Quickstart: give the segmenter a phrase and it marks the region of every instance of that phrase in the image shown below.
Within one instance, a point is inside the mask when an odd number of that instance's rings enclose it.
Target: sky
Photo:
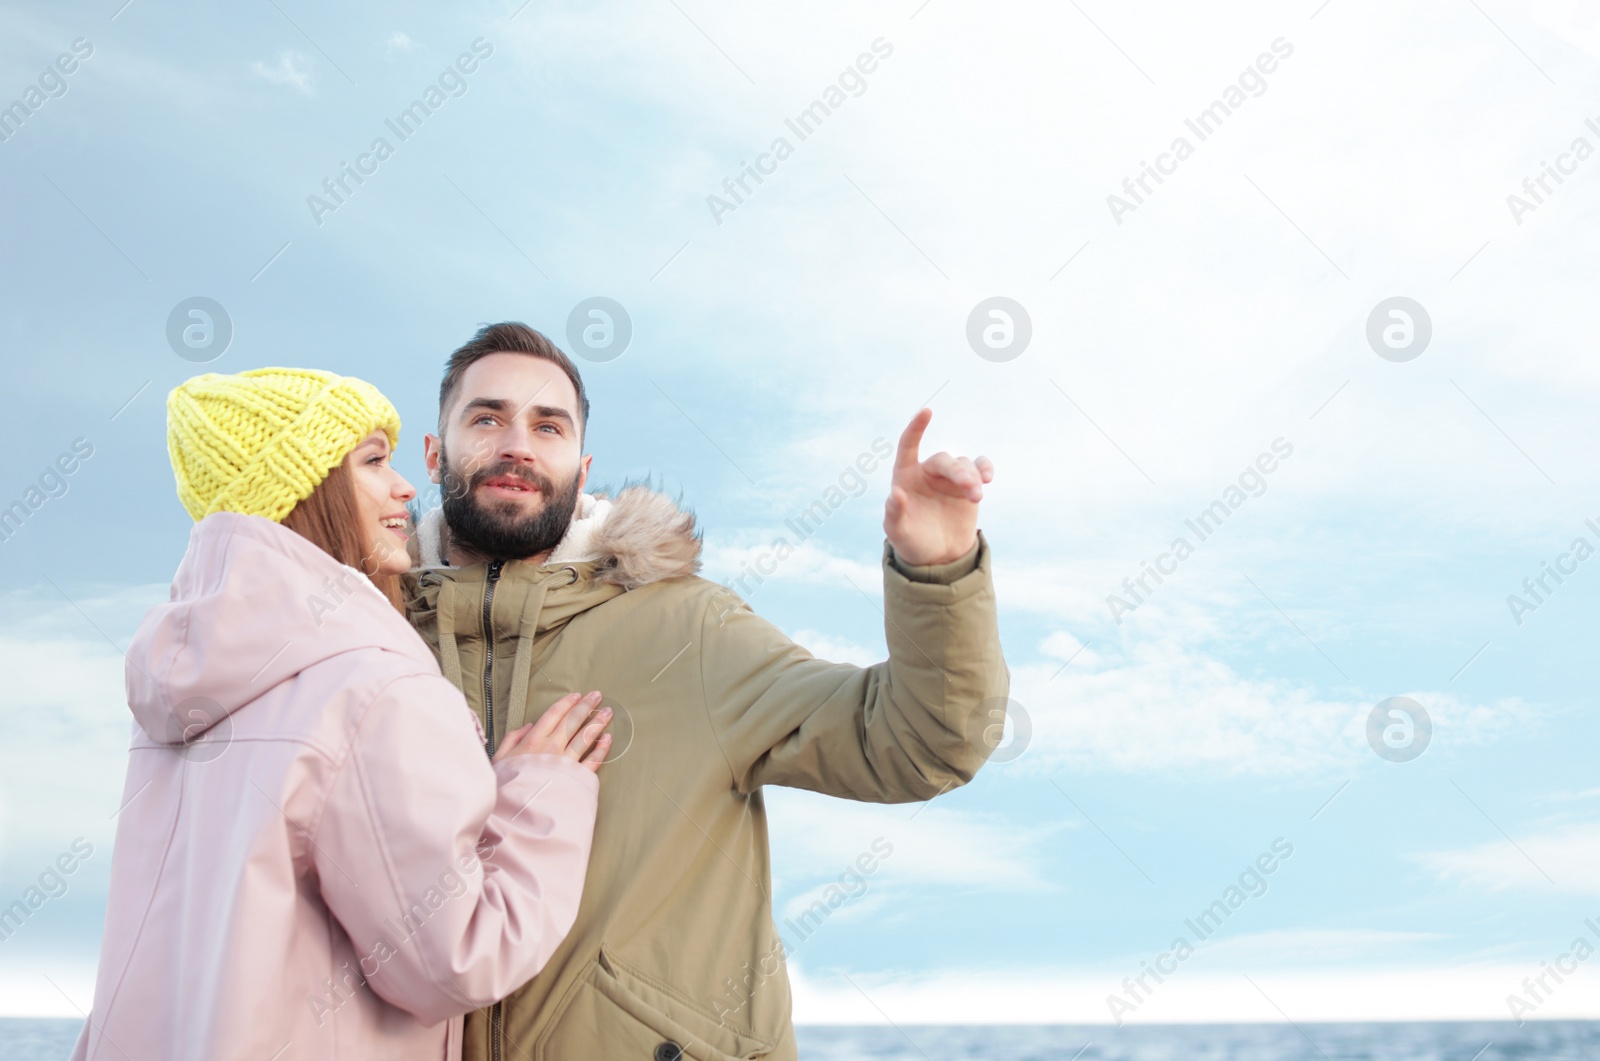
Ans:
[[[63,889],[0,946],[0,1013],[75,1015],[90,1002],[129,729],[120,658],[144,610],[163,598],[188,536],[165,452],[163,395],[194,373],[291,364],[360,375],[392,397],[404,420],[399,466],[417,483],[443,359],[484,321],[526,320],[577,356],[591,395],[592,484],[647,479],[698,513],[708,578],[731,581],[785,541],[798,548],[744,596],[818,656],[865,665],[884,656],[879,568],[888,468],[850,472],[926,404],[935,412],[923,447],[995,462],[979,521],[992,547],[1011,705],[994,759],[971,784],[924,805],[870,806],[770,790],[776,919],[790,941],[797,1021],[878,1023],[1600,1017],[1600,959],[1573,955],[1600,945],[1600,659],[1591,648],[1600,588],[1600,373],[1593,308],[1600,263],[1600,16],[1578,1],[1102,3],[732,5],[697,1],[239,6],[103,1],[1,6],[0,140],[0,336],[10,383],[0,504],[27,510],[0,542],[0,906],[83,842]],[[846,899],[804,939],[783,925],[843,880]],[[802,543],[787,523],[821,499],[830,514]],[[861,854],[887,848],[870,876],[845,876]],[[1225,922],[1191,924],[1220,901]]]

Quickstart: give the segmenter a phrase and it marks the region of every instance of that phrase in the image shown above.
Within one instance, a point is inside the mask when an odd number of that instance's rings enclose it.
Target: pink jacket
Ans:
[[[119,819],[94,1003],[73,1060],[438,1059],[459,1056],[460,1015],[506,996],[539,972],[574,923],[589,857],[598,791],[597,776],[567,758],[539,754],[490,764],[475,717],[407,622],[364,577],[276,522],[223,512],[197,523],[167,602],[150,610],[127,654],[127,690],[136,723]]]

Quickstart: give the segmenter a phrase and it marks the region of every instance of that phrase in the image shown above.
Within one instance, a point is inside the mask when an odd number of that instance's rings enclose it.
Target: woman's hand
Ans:
[[[556,701],[539,719],[508,734],[492,758],[497,762],[512,755],[552,754],[566,756],[597,773],[612,743],[612,734],[603,732],[614,714],[610,708],[595,709],[602,699],[599,690],[585,694],[571,693]]]

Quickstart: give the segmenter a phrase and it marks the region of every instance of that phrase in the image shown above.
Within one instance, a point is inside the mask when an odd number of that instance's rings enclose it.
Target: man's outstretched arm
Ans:
[[[889,661],[866,668],[818,661],[742,603],[713,602],[702,623],[702,674],[711,721],[740,791],[751,791],[764,784],[788,785],[866,801],[901,802],[925,799],[970,780],[991,752],[1002,721],[1010,677],[1000,649],[989,546],[976,527],[978,501],[994,470],[984,457],[974,461],[942,453],[921,462],[916,453],[931,413],[923,409],[902,435],[885,519],[884,608]]]

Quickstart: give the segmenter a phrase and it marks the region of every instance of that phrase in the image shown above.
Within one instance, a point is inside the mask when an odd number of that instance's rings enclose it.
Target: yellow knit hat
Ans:
[[[219,510],[282,520],[324,480],[355,446],[375,430],[384,430],[393,449],[398,443],[400,421],[396,409],[373,385],[359,379],[310,369],[264,368],[229,375],[210,373],[191,378],[170,392],[167,400],[169,453],[181,502],[196,522]]]

